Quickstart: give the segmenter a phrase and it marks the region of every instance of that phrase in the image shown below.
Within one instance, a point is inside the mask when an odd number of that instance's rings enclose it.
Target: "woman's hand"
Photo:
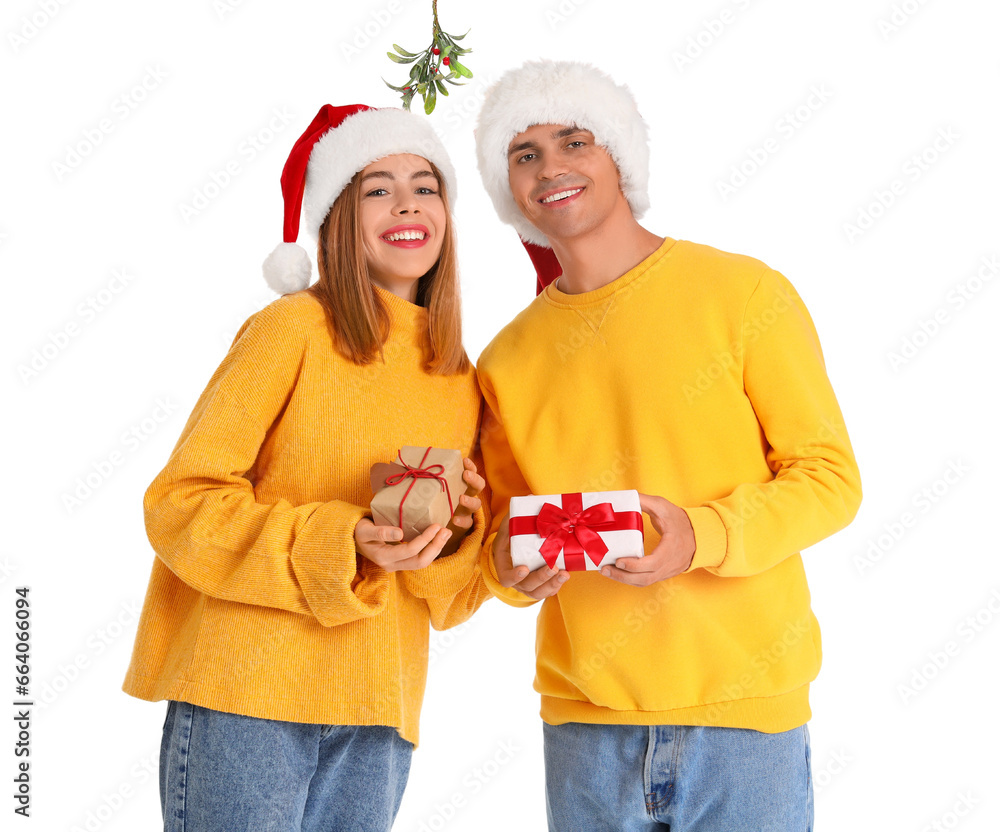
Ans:
[[[408,542],[402,542],[403,533],[400,528],[391,526],[377,526],[368,518],[362,518],[355,527],[354,534],[357,551],[367,559],[389,572],[420,569],[425,567],[441,554],[442,549],[452,536],[452,531],[437,524],[433,524],[412,540]]]
[[[459,497],[457,506],[448,527],[453,533],[452,538],[443,549],[440,556],[450,555],[456,551],[463,537],[473,525],[473,515],[482,505],[478,495],[482,492],[486,485],[485,479],[480,475],[474,462],[468,458],[464,458],[464,466],[463,479],[467,486],[466,492]]]
[[[464,463],[465,470],[463,474],[463,479],[468,486],[466,492],[459,497],[458,505],[449,526],[466,532],[473,526],[473,520],[472,515],[482,506],[478,495],[482,492],[486,485],[485,479],[478,472],[475,464],[471,459],[465,458]]]

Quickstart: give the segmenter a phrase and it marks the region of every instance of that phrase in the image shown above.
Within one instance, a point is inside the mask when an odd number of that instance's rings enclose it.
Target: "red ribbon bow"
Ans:
[[[551,503],[544,503],[537,517],[511,517],[510,522],[510,534],[537,534],[546,539],[539,550],[549,568],[554,568],[560,552],[565,551],[564,563],[567,570],[582,571],[586,569],[585,553],[597,567],[608,552],[608,546],[600,536],[598,531],[629,530],[642,530],[642,517],[640,512],[615,512],[611,502],[599,503],[583,511],[581,493],[561,494],[563,506],[559,507]]]
[[[418,479],[434,479],[438,480],[447,496],[450,514],[454,513],[453,505],[447,480],[443,475],[445,469],[443,465],[439,464],[423,467],[432,447],[428,447],[425,452],[418,466],[414,467],[407,464],[401,457],[401,451],[396,452],[400,463],[406,470],[389,476],[385,480],[386,486],[392,486],[400,483],[407,478],[413,479],[400,501],[399,508],[399,528],[403,527],[403,507],[408,496]]]

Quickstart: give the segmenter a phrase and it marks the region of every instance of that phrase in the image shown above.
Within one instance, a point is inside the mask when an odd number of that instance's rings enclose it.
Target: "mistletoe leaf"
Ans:
[[[407,64],[412,63],[415,59],[415,57],[401,57],[391,52],[386,52],[387,56],[397,64]]]
[[[424,97],[424,106],[425,114],[430,115],[434,110],[436,103],[436,86],[432,83],[427,85],[427,91]]]
[[[472,78],[474,73],[456,60],[452,60],[450,64],[454,72],[466,78]]]
[[[405,57],[409,57],[414,58],[419,57],[421,53],[412,53],[404,49],[397,44],[393,43],[393,48],[401,55]]]

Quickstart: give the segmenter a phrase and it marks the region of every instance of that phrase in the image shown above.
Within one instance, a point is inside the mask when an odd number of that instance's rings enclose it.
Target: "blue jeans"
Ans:
[[[413,744],[400,738],[394,728],[379,726],[328,726],[277,721],[224,713],[182,702],[169,702],[160,754],[160,794],[166,832],[388,832],[396,815],[409,772]]]
[[[693,726],[637,726],[570,723],[558,726],[544,725],[547,809],[550,832],[791,832],[811,832],[813,824],[813,797],[808,729],[804,726],[774,735],[746,729]]]

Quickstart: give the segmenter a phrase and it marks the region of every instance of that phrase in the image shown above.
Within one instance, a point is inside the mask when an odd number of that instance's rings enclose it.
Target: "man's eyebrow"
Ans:
[[[561,139],[579,133],[589,133],[590,131],[585,128],[573,125],[561,129],[551,134],[551,138],[556,139]],[[516,153],[537,146],[533,140],[528,140],[511,146],[508,151],[508,156],[512,155]]]
[[[578,133],[591,132],[585,128],[573,125],[562,129],[551,135],[555,139],[563,138]]]

